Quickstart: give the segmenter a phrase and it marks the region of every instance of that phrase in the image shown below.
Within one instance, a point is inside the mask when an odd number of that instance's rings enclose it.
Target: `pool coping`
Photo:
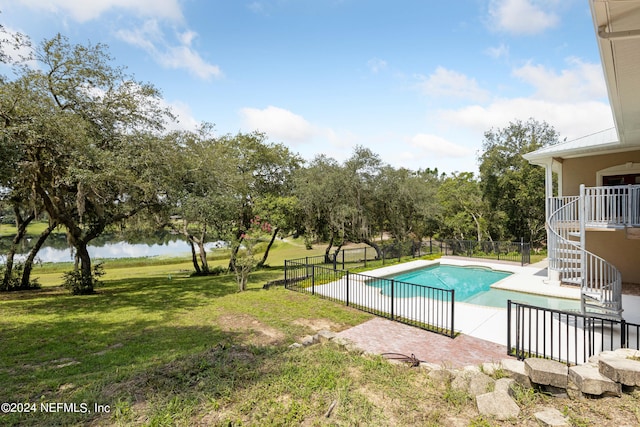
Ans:
[[[449,257],[442,257],[435,260],[417,260],[365,272],[367,276],[382,278],[412,271],[436,265],[449,265],[463,267],[480,267],[489,268],[495,271],[502,271],[511,273],[510,275],[492,284],[492,288],[550,297],[580,300],[580,288],[561,286],[547,282],[546,268],[541,268],[537,266],[521,266],[490,262],[492,261],[460,259]]]

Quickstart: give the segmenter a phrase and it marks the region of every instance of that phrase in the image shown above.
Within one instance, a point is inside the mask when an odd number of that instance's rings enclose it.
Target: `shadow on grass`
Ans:
[[[29,310],[35,313],[41,312],[49,313],[58,311],[71,314],[106,312],[128,307],[134,307],[139,310],[154,312],[160,311],[171,312],[178,309],[187,309],[215,303],[215,299],[239,293],[234,275],[183,277],[159,277],[106,280],[96,289],[96,293],[91,295],[75,296],[69,295],[67,291],[60,287],[4,294],[0,302],[8,308],[19,307],[27,301]],[[261,285],[282,273],[276,270],[274,271],[259,271],[252,274],[251,281],[254,285],[244,292],[261,291]]]
[[[178,327],[167,325],[150,326],[150,321],[126,322],[108,327],[104,324],[97,323],[91,327],[79,328],[72,322],[59,320],[49,334],[50,339],[33,343],[3,355],[3,367],[0,371],[0,399],[4,401],[89,403],[92,408],[95,402],[115,409],[118,405],[158,406],[144,409],[153,414],[172,410],[168,402],[177,397],[185,402],[224,398],[261,380],[273,370],[273,364],[266,363],[271,357],[283,351],[282,347],[245,345],[249,340],[248,333],[223,331],[213,325]],[[2,425],[59,425],[84,424],[100,416],[113,421],[114,414],[68,413],[45,414],[41,412],[32,414],[11,414],[3,416]],[[17,328],[12,331],[13,341],[26,332]],[[40,328],[43,324],[32,324],[30,328]]]

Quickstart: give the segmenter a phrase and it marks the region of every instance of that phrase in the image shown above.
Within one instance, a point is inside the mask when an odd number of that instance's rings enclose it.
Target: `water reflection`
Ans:
[[[125,241],[105,243],[103,246],[87,246],[92,259],[106,259],[129,258],[163,256],[175,256],[190,255],[191,251],[189,244],[182,240],[177,239],[160,243],[147,244],[143,243],[137,243],[133,244]],[[42,262],[49,262],[53,263],[62,262],[69,262],[74,260],[74,251],[68,247],[64,249],[48,246],[42,248],[39,252],[37,258]],[[205,245],[208,251],[209,250],[226,246],[224,242],[212,242]],[[15,258],[22,260],[26,259],[26,253]]]

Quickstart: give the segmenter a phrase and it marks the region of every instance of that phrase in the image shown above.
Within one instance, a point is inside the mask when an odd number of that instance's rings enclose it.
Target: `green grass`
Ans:
[[[295,320],[322,318],[342,327],[356,325],[370,316],[279,288],[267,291],[260,289],[265,282],[282,275],[281,269],[253,273],[248,292],[237,293],[233,275],[217,277],[189,277],[186,272],[168,277],[169,266],[160,266],[157,275],[146,267],[107,269],[108,278],[97,294],[84,297],[69,296],[56,288],[44,287],[40,292],[19,292],[2,295],[0,324],[2,348],[0,359],[0,401],[29,402],[86,402],[118,406],[119,416],[132,412],[125,406],[139,400],[156,402],[174,416],[188,420],[190,411],[208,402],[204,395],[226,397],[240,384],[252,381],[257,372],[247,360],[235,360],[236,352],[262,364],[282,353],[286,346],[312,331]],[[39,414],[30,416],[5,416],[9,423],[20,422],[28,424],[55,423],[83,423],[96,414]],[[272,346],[248,345],[261,328],[278,335]],[[236,329],[233,319],[243,319],[250,327],[255,321],[256,330],[244,327]],[[190,398],[171,403],[170,398],[177,389]],[[189,387],[202,381],[206,392],[192,393]],[[166,414],[153,414],[162,426]],[[234,378],[225,378],[225,369],[231,369]],[[218,358],[227,359],[230,365],[221,365]]]
[[[123,425],[168,426],[178,425],[255,426],[307,425],[312,426],[436,426],[452,424],[450,417],[467,420],[467,425],[513,425],[512,421],[488,423],[478,415],[473,399],[451,394],[447,386],[430,380],[423,370],[390,364],[378,356],[364,356],[329,343],[293,349],[288,346],[323,327],[338,331],[366,321],[372,316],[341,305],[279,287],[263,290],[262,284],[282,276],[282,270],[276,267],[252,273],[247,292],[238,293],[233,275],[213,277],[190,277],[190,263],[185,259],[165,260],[113,260],[105,263],[107,275],[97,293],[89,296],[71,296],[55,284],[54,278],[65,268],[51,265],[40,267],[37,273],[49,281],[41,290],[0,294],[0,402],[33,403],[37,412],[0,414],[0,425],[43,426]],[[616,398],[621,416],[627,417],[630,408],[638,406],[636,397]],[[58,403],[76,406],[82,412],[43,413],[41,409]],[[574,410],[585,417],[602,412],[592,400],[587,409]],[[523,404],[523,415],[518,421],[530,420],[536,405]],[[291,247],[283,243],[276,251],[292,252]],[[305,256],[302,248],[293,257]],[[94,412],[95,405],[101,405],[102,412]]]

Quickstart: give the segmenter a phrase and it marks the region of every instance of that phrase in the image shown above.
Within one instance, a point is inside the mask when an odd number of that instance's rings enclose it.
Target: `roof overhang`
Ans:
[[[553,159],[572,158],[629,151],[640,149],[640,0],[589,0],[599,50],[615,125],[615,129],[611,129],[571,141],[539,149],[524,156],[529,162],[542,165],[551,164]]]
[[[590,0],[590,4],[609,97],[615,123],[621,145],[640,145],[640,0]]]

